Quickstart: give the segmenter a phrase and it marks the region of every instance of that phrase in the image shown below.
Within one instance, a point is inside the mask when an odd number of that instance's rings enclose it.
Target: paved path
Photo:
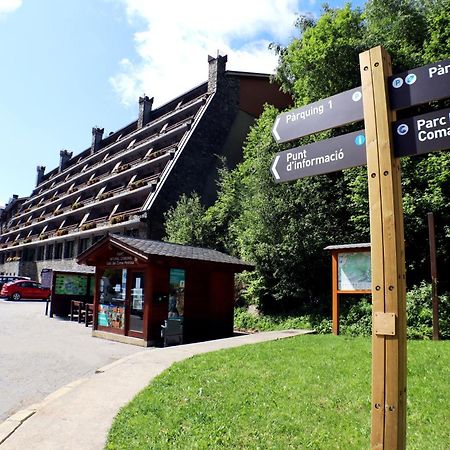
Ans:
[[[19,410],[42,400],[57,389],[77,379],[93,374],[98,367],[108,364],[131,354],[140,352],[142,348],[115,342],[91,338],[91,328],[78,323],[45,316],[45,302],[37,301],[14,301],[0,300],[0,422]]]
[[[79,380],[55,392],[40,403],[18,413],[0,425],[0,450],[18,450],[30,448],[34,450],[88,450],[103,449],[110,426],[119,409],[127,403],[155,377],[175,362],[188,358],[194,355],[221,349],[289,337],[307,332],[296,330],[268,332],[240,336],[218,340],[165,348],[149,348],[99,369],[96,374]]]

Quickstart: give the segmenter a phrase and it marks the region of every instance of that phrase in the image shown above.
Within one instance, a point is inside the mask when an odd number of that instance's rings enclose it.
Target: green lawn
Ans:
[[[107,449],[344,449],[368,449],[370,444],[371,339],[337,337],[329,335],[309,335],[201,355],[176,364],[159,376],[128,405],[121,410],[113,424],[108,438]],[[450,342],[413,341],[408,343],[408,449],[437,450],[450,449]]]

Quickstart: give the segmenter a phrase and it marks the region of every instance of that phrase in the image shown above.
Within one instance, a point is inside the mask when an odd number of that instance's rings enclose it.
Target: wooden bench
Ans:
[[[93,324],[94,312],[94,305],[91,303],[86,303],[85,306],[85,326],[87,327],[91,324]]]
[[[80,323],[81,323],[83,317],[84,319],[85,315],[85,302],[83,301],[75,300],[71,300],[70,316],[70,320],[72,321],[76,318],[79,324]]]

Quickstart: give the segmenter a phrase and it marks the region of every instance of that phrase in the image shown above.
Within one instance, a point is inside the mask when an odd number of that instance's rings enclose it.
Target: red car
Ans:
[[[42,287],[40,283],[33,281],[23,280],[16,281],[4,284],[2,288],[0,293],[0,297],[6,297],[12,300],[18,301],[22,298],[29,299],[47,299],[50,297],[51,291],[50,289]]]

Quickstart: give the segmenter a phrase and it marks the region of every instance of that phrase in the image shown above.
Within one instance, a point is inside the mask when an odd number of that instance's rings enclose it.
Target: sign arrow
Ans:
[[[280,120],[280,116],[277,116],[277,117],[274,124],[272,131],[272,133],[277,143],[278,142],[279,142],[281,138],[277,131],[277,128],[279,124]]]
[[[280,180],[280,176],[277,171],[276,168],[277,165],[280,158],[280,155],[276,155],[276,156],[273,163],[271,167],[271,170],[276,180]]]

